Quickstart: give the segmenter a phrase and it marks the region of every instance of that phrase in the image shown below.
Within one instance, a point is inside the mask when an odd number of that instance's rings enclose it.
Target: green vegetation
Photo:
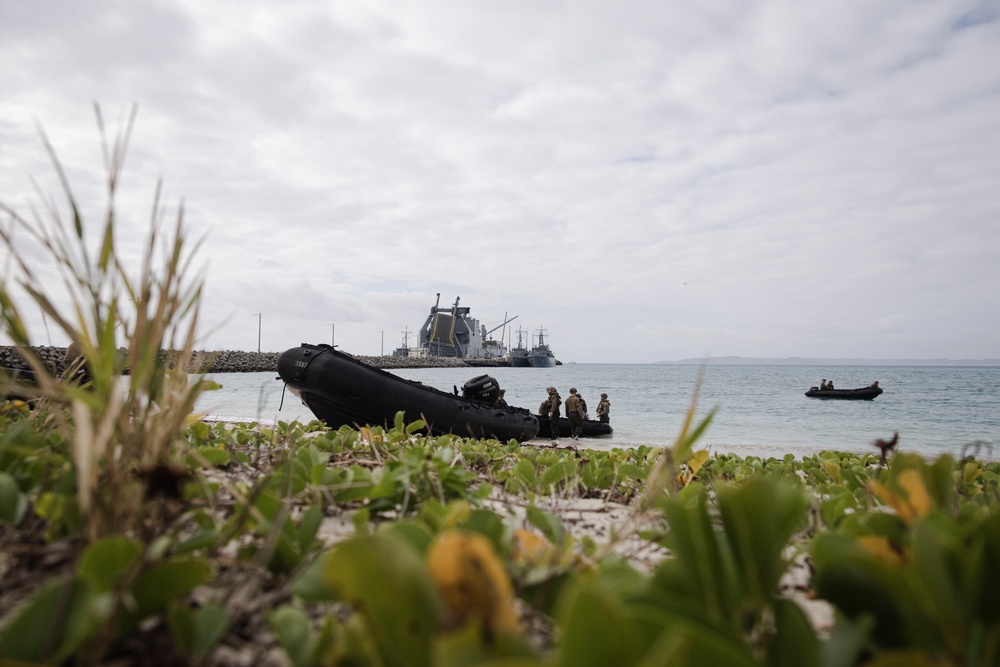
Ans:
[[[48,207],[50,227],[6,211],[47,249],[71,299],[61,301],[41,289],[31,266],[21,264],[21,281],[0,286],[3,328],[28,355],[32,341],[15,294],[20,290],[79,346],[91,378],[82,384],[51,375],[39,361],[37,394],[30,402],[6,401],[0,413],[0,660],[23,664],[96,664],[117,660],[224,664],[262,659],[272,647],[291,665],[536,665],[540,666],[673,665],[996,665],[1000,658],[1000,464],[964,459],[826,452],[799,460],[710,455],[697,446],[714,413],[699,420],[694,402],[672,445],[608,451],[530,448],[510,442],[419,436],[420,423],[331,431],[319,423],[211,425],[193,418],[194,399],[213,385],[191,374],[201,281],[185,282],[189,268],[180,215],[166,243],[158,236],[162,215],[157,201],[139,279],[133,279],[114,239],[114,196],[128,131],[108,150],[108,207],[93,256],[81,217],[63,180],[71,214],[67,225]],[[583,502],[623,513],[600,536],[577,520]],[[834,623],[817,623],[807,609],[828,604]],[[160,349],[176,350],[177,365],[157,362]],[[656,557],[633,559],[635,544],[647,545]],[[13,250],[12,233],[4,230],[2,240]]]

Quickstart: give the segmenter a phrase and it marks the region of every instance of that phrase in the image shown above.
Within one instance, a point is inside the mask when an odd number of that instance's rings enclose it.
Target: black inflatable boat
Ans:
[[[878,386],[852,389],[820,389],[817,387],[811,387],[804,395],[808,397],[840,399],[865,400],[872,400],[884,391]]]
[[[29,370],[4,366],[0,368],[0,400],[29,400],[37,395],[37,383],[35,373]]]
[[[466,383],[461,394],[444,392],[416,381],[407,380],[364,363],[327,345],[302,344],[283,353],[278,360],[279,379],[322,421],[332,428],[343,426],[392,426],[397,412],[402,411],[407,424],[423,418],[431,434],[454,434],[460,436],[522,442],[534,438],[539,428],[538,420],[529,410],[496,404],[500,388],[491,376],[479,376]]]
[[[579,436],[581,438],[588,438],[604,436],[613,434],[613,429],[609,423],[590,420],[584,420],[583,424],[583,428]],[[552,438],[550,421],[547,417],[541,416],[537,416],[539,424],[538,438]],[[571,423],[568,417],[559,417],[559,433],[557,437],[569,438],[571,434]]]

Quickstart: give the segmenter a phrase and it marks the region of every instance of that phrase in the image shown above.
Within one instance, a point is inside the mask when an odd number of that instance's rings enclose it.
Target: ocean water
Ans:
[[[535,411],[546,395],[545,387],[556,386],[564,400],[574,386],[586,400],[592,419],[602,391],[610,395],[613,436],[579,441],[582,446],[600,449],[669,444],[678,433],[690,404],[697,398],[697,418],[704,418],[713,407],[717,412],[700,443],[712,451],[761,456],[810,455],[824,449],[856,452],[877,451],[873,441],[899,433],[898,449],[933,456],[946,452],[958,457],[978,442],[977,455],[983,459],[1000,460],[1000,367],[832,366],[713,365],[568,364],[547,369],[521,368],[440,368],[393,370],[396,375],[448,391],[483,373],[494,376],[506,393],[507,403]],[[203,395],[197,407],[206,415],[227,420],[289,421],[313,419],[313,415],[296,397],[285,391],[275,372],[212,375],[223,389]],[[823,378],[830,378],[841,389],[869,386],[876,379],[885,392],[872,401],[828,400],[804,397],[804,392]]]

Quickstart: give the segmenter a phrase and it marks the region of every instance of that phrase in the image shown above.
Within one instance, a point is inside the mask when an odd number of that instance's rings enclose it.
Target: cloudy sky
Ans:
[[[277,352],[304,342],[334,342],[353,354],[389,353],[409,330],[412,344],[439,292],[443,306],[459,298],[489,329],[516,315],[513,325],[533,336],[541,328],[563,362],[648,362],[701,356],[916,358],[997,358],[1000,349],[1000,2],[951,0],[634,0],[476,3],[456,1],[200,0],[37,0],[0,2],[0,200],[21,212],[39,206],[32,179],[51,197],[60,192],[38,131],[43,130],[63,163],[90,228],[97,229],[104,211],[100,138],[93,108],[98,103],[111,134],[138,105],[122,186],[119,237],[123,248],[145,236],[157,179],[172,210],[183,200],[188,233],[204,240],[195,262],[206,266],[204,349],[258,349]],[[32,326],[39,344],[67,343],[38,319]]]

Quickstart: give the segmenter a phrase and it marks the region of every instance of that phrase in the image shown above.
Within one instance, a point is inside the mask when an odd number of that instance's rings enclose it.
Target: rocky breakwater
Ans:
[[[373,356],[354,356],[361,362],[374,367],[385,369],[426,368],[451,367],[466,367],[467,365],[463,360],[455,358],[435,357],[421,357]]]
[[[251,352],[228,350],[220,351],[197,351],[191,371],[195,372],[200,368],[210,373],[231,373],[276,372],[279,352]],[[354,357],[368,365],[383,369],[450,367],[464,367],[469,366],[463,360],[454,358],[428,357],[359,356]],[[65,347],[42,346],[33,348],[52,373],[59,374],[65,371]],[[16,369],[28,370],[29,366],[13,346],[0,346],[0,366]],[[172,353],[161,352],[161,358],[164,363],[168,363]],[[121,354],[126,354],[126,350],[122,349]]]
[[[198,353],[211,360],[209,372],[214,373],[247,372],[277,372],[277,364],[280,353],[264,352],[216,351]],[[424,358],[408,357],[351,355],[366,365],[382,369],[422,368],[439,367],[464,367],[468,365],[462,360],[453,358]]]
[[[65,361],[66,347],[44,346],[39,346],[32,348],[50,372],[56,375],[62,374],[67,370]],[[0,346],[0,366],[7,369],[30,370],[30,366],[23,358],[15,346]]]
[[[197,351],[191,364],[190,373],[202,370],[213,373],[245,372],[276,372],[279,353],[261,353],[224,350],[225,351]],[[55,374],[62,374],[66,369],[66,348],[54,346],[38,346],[32,348],[49,370]],[[12,369],[29,370],[29,365],[14,346],[0,346],[0,366]],[[159,354],[161,364],[169,364],[176,353],[162,350]],[[127,350],[123,348],[119,350],[124,362],[127,357]]]

